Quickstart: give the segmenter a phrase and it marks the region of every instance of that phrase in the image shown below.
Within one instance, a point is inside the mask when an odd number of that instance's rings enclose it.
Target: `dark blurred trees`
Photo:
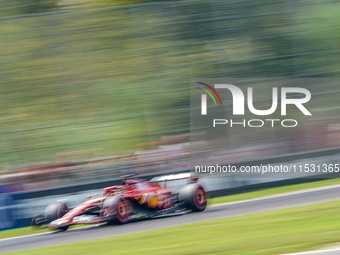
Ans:
[[[61,1],[55,0],[7,0],[2,3],[3,6],[7,6],[7,13],[20,14],[32,14],[37,13],[46,12],[54,10],[58,7],[58,3]]]
[[[340,23],[338,12],[340,6],[330,1],[269,1],[232,0],[194,1],[170,1],[135,4],[149,1],[130,0],[90,1],[95,4],[86,6],[87,1],[25,0],[4,0],[0,2],[1,28],[0,47],[2,54],[0,60],[2,81],[0,97],[2,104],[2,131],[0,152],[24,148],[49,146],[48,154],[53,154],[63,150],[63,144],[74,144],[74,149],[93,148],[122,151],[122,144],[131,152],[135,144],[147,140],[157,140],[162,134],[189,131],[189,113],[190,107],[189,88],[190,78],[204,77],[209,78],[224,77],[247,78],[258,78],[296,76],[307,74],[317,75],[321,72],[333,72],[335,77],[340,69],[339,59]],[[335,94],[326,98],[320,97],[320,101],[313,100],[314,106],[332,107],[338,100]],[[23,134],[17,146],[12,143],[18,136],[12,129],[18,129]],[[33,150],[29,156],[38,157],[41,153]],[[116,143],[101,141],[117,137]],[[90,141],[99,141],[95,143],[81,144]]]

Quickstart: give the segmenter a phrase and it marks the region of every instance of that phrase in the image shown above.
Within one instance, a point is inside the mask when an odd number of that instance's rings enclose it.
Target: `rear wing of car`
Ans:
[[[186,184],[197,183],[197,182],[199,178],[196,176],[191,176],[190,173],[182,173],[178,174],[174,174],[166,175],[155,177],[150,180],[150,182],[155,183],[159,185],[164,188],[173,188],[178,189]]]

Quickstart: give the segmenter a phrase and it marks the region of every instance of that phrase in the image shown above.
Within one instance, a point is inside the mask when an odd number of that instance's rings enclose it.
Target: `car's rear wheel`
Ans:
[[[201,185],[197,184],[190,184],[185,186],[180,190],[179,195],[179,201],[184,203],[185,207],[194,211],[203,211],[206,209],[207,203],[206,193],[204,189]]]

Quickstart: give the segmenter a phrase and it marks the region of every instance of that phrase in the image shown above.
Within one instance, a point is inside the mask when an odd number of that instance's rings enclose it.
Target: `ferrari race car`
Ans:
[[[33,218],[32,223],[32,228],[47,228],[65,231],[72,225],[79,224],[100,223],[104,222],[111,223],[115,222],[122,224],[137,220],[157,217],[168,214],[183,213],[193,211],[205,211],[207,204],[207,194],[203,186],[197,183],[199,177],[190,177],[190,174],[176,174],[156,177],[149,181],[131,176],[126,177],[121,185],[104,188],[101,197],[93,198],[93,196],[89,196],[87,201],[73,208],[68,208],[67,202],[59,201],[47,206],[44,214]]]

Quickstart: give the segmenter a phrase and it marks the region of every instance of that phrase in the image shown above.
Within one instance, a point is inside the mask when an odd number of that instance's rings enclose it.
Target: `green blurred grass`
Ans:
[[[126,254],[205,254],[260,255],[279,254],[314,249],[331,245],[339,241],[340,227],[339,215],[340,211],[340,201],[325,203],[249,215],[180,226],[134,234],[74,243],[18,252],[6,253],[5,254]]]

